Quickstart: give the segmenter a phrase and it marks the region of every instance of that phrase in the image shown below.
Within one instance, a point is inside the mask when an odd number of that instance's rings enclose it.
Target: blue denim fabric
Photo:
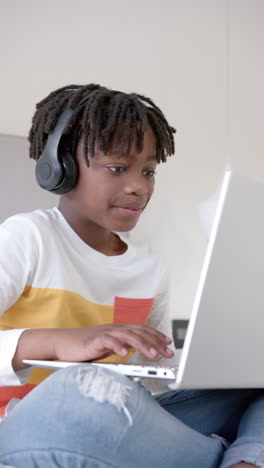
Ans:
[[[224,468],[238,461],[244,460],[264,468],[264,399],[262,391],[249,390],[181,391],[167,393],[155,398],[146,391],[141,384],[105,369],[87,365],[71,367],[54,373],[28,395],[17,406],[10,415],[0,426],[0,463],[18,468],[142,468],[215,468],[219,467]]]

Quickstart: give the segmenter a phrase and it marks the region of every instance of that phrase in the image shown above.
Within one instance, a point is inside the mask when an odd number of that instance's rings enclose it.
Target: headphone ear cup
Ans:
[[[53,193],[58,194],[60,195],[68,192],[74,187],[77,182],[79,174],[79,170],[77,162],[75,158],[68,152],[64,152],[64,153],[60,155],[60,160],[63,167],[63,172],[64,172],[62,180],[58,186],[54,189],[50,191]]]

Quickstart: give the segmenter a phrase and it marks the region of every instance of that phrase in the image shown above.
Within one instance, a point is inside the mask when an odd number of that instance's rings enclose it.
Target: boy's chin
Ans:
[[[122,224],[118,225],[117,223],[116,227],[115,227],[111,230],[114,231],[122,233],[127,233],[133,230],[137,224],[137,222],[132,223],[134,224],[130,223],[126,223],[126,225]]]

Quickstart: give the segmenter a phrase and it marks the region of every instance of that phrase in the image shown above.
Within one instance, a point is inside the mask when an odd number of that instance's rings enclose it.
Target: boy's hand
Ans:
[[[172,340],[160,332],[146,325],[108,324],[110,325],[101,325],[92,327],[72,329],[57,329],[55,347],[55,359],[69,361],[86,361],[102,359],[110,355],[115,353],[123,357],[127,355],[130,348],[136,349],[150,359],[155,359],[160,356],[167,358],[172,358],[173,352],[166,346],[172,342]]]
[[[23,359],[41,359],[54,360],[77,361],[89,361],[102,359],[115,353],[122,357],[127,355],[129,349],[133,348],[139,351],[149,359],[156,359],[160,356],[167,358],[172,358],[173,353],[167,346],[173,341],[160,332],[146,325],[110,324],[84,328],[46,329],[33,329],[25,330],[20,336],[12,362],[13,369],[17,371],[29,367],[23,363]]]

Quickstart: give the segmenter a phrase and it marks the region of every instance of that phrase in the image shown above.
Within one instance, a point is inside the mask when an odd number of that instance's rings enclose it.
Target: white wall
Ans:
[[[206,243],[205,237],[199,225],[198,204],[212,193],[220,180],[227,159],[241,172],[264,179],[262,124],[263,104],[262,86],[264,75],[263,56],[264,34],[263,30],[264,4],[262,0],[120,0],[94,2],[87,0],[48,0],[44,3],[39,0],[0,0],[1,9],[0,24],[1,78],[0,99],[1,105],[0,134],[27,136],[35,103],[52,90],[65,84],[96,82],[127,91],[137,91],[150,96],[161,106],[170,121],[178,130],[176,137],[176,156],[159,168],[153,201],[133,234],[135,239],[147,239],[160,251],[172,272],[172,300],[171,309],[173,317],[189,317]],[[39,198],[34,194],[34,204],[31,193],[34,184],[32,162],[26,159],[26,141],[22,152],[14,147],[7,159],[0,139],[1,172],[0,187],[1,206],[0,217],[37,206],[52,206],[54,197],[36,188]],[[14,198],[14,188],[6,181],[13,172],[15,163],[23,175],[23,183],[18,198]]]

